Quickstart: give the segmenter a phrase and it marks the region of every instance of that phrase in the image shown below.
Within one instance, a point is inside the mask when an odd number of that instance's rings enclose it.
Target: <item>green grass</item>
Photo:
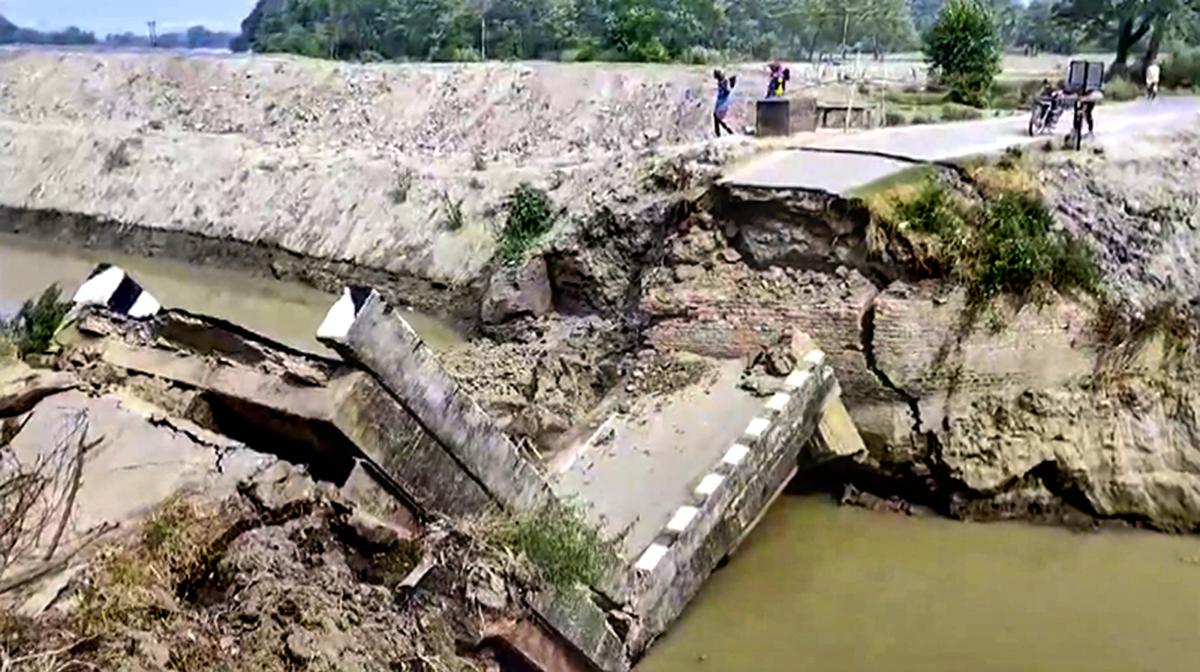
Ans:
[[[606,544],[601,538],[598,531],[586,521],[580,508],[557,502],[538,513],[518,516],[500,523],[492,532],[494,541],[527,560],[542,580],[562,592],[580,586],[594,585],[602,579],[607,566]]]
[[[552,201],[546,192],[527,183],[522,183],[511,192],[505,203],[506,221],[501,237],[501,256],[505,263],[516,264],[524,260],[530,249],[538,243],[552,228],[556,218],[556,211]]]
[[[1005,194],[988,202],[976,216],[981,217],[980,235],[975,249],[970,251],[973,264],[971,290],[975,299],[985,301],[1003,293],[1024,296],[1040,288],[1049,287],[1062,291],[1079,290],[1092,294],[1099,289],[1099,272],[1091,251],[1078,241],[1055,230],[1052,213],[1040,199],[1028,194],[1015,192]]]
[[[931,165],[915,165],[915,166],[896,172],[852,191],[850,195],[857,198],[866,199],[876,195],[883,194],[905,185],[922,185],[942,169]]]
[[[962,121],[977,120],[984,117],[983,111],[973,107],[956,103],[947,103],[941,107],[941,118],[945,121]]]
[[[1042,88],[1041,80],[1035,79],[1023,79],[1021,80],[998,80],[993,83],[989,104],[992,109],[1005,110],[1012,110],[1023,109],[1029,106],[1032,100]]]
[[[9,357],[25,357],[29,355],[44,353],[49,350],[61,324],[71,307],[70,301],[63,300],[61,288],[55,283],[49,287],[35,300],[26,301],[14,319],[6,323],[0,321],[0,358]]]
[[[935,179],[927,179],[914,196],[897,204],[894,210],[894,215],[902,225],[913,231],[948,239],[958,236],[963,226],[963,217],[950,192]]]
[[[1139,86],[1127,79],[1118,77],[1111,80],[1105,84],[1103,91],[1106,99],[1115,102],[1120,102],[1133,100],[1137,98],[1141,95],[1141,90]]]
[[[887,249],[892,242],[904,241],[916,269],[939,276],[957,277],[967,288],[973,305],[983,305],[1001,294],[1036,299],[1049,288],[1062,292],[1080,291],[1096,295],[1100,290],[1100,274],[1093,255],[1085,245],[1055,227],[1053,215],[1040,196],[1023,187],[1024,181],[1015,177],[1003,180],[992,177],[987,186],[981,186],[982,200],[971,201],[956,192],[943,180],[931,176],[918,186],[909,181],[880,188],[867,200],[882,233],[873,246],[876,250]],[[989,173],[1020,173],[1019,168],[990,167]]]

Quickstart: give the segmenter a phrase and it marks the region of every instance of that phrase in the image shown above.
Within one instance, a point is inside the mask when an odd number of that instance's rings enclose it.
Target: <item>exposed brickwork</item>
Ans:
[[[867,368],[861,338],[862,318],[878,290],[858,272],[843,270],[836,275],[776,268],[761,273],[736,260],[728,263],[719,251],[707,264],[690,264],[656,269],[648,276],[642,309],[651,321],[647,339],[657,347],[682,350],[717,357],[749,356],[799,331],[807,333],[828,355],[848,400],[895,399]]]
[[[875,301],[874,351],[879,367],[890,381],[916,398],[996,391],[1000,386],[1047,387],[1065,386],[1093,374],[1096,352],[1090,348],[1092,313],[1079,304],[1062,299],[1043,306],[1029,303],[1014,311],[1003,301],[969,321],[964,290],[940,293],[936,283],[908,284],[898,281],[883,291]]]

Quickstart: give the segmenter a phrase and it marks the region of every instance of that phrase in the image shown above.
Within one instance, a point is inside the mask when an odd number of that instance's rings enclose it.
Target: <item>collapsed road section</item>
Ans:
[[[810,440],[862,446],[841,405],[839,387],[823,353],[801,334],[793,340],[792,371],[777,379],[765,402],[738,389],[736,377],[719,370],[705,391],[686,390],[661,404],[657,420],[639,424],[617,414],[585,440],[549,461],[512,441],[459,385],[398,312],[369,288],[349,288],[331,309],[317,336],[340,355],[339,359],[301,352],[223,320],[159,306],[153,295],[117,267],[101,267],[78,292],[74,373],[94,386],[115,378],[137,380],[138,388],[155,388],[158,404],[169,409],[177,426],[271,452],[337,488],[389,524],[413,531],[441,521],[478,518],[497,511],[522,514],[577,501],[607,541],[605,573],[582,593],[546,587],[527,595],[527,625],[506,629],[507,644],[535,669],[626,669],[669,627],[719,563],[741,542],[795,471],[801,450]],[[641,445],[641,450],[611,450],[625,443]]]

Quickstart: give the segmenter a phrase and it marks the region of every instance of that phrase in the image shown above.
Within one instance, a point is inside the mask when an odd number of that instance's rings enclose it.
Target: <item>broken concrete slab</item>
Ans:
[[[68,373],[32,369],[23,363],[15,362],[0,364],[0,418],[17,416],[27,412],[44,398],[75,388],[79,383],[76,377]]]
[[[537,511],[554,501],[553,493],[545,480],[472,398],[463,392],[442,366],[435,355],[398,313],[390,309],[379,294],[373,291],[347,290],[330,312],[317,337],[349,361],[359,364],[371,373],[394,397],[487,492],[506,508],[517,511]]]

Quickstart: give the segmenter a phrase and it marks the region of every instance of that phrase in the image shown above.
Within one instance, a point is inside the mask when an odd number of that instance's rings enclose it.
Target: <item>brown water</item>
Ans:
[[[718,671],[725,672],[861,671],[884,672],[970,671],[975,672],[1090,671],[1150,672],[1200,670],[1200,565],[1200,539],[1121,530],[1093,534],[1015,524],[971,524],[939,519],[917,519],[835,506],[822,498],[782,497],[730,564],[716,573],[668,636],[657,644],[636,672]]]
[[[72,248],[32,241],[0,233],[0,305],[15,304],[38,294],[52,283],[59,283],[69,298],[99,262],[107,262],[122,267],[165,306],[222,318],[295,347],[315,352],[329,352],[315,340],[316,330],[337,297],[306,286],[245,272],[196,266],[168,259],[151,258]],[[417,332],[435,349],[448,349],[463,340],[452,328],[426,315],[406,310],[404,315]]]

